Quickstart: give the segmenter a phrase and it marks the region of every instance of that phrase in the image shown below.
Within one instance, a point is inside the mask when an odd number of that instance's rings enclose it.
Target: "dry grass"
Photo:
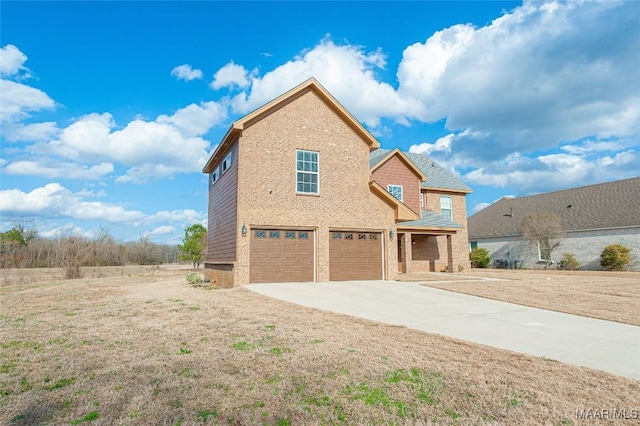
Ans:
[[[471,272],[463,274],[447,274],[413,275],[410,279],[424,281],[427,286],[514,303],[528,306],[640,326],[640,272],[559,271],[555,270],[489,270],[476,269]],[[497,278],[509,281],[484,281],[470,280],[472,277]],[[442,282],[442,278],[454,281]],[[469,279],[469,281],[455,281],[461,279]]]
[[[604,373],[419,332],[296,306],[269,299],[242,288],[220,290],[189,286],[182,271],[176,275],[144,275],[5,285],[0,286],[0,424],[76,424],[181,425],[200,423],[223,424],[415,424],[556,425],[579,424],[575,410],[598,409],[638,409],[640,382]],[[606,420],[595,419],[586,424],[611,424]]]

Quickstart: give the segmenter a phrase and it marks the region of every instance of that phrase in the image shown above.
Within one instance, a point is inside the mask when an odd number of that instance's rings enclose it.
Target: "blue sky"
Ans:
[[[1,230],[7,230],[15,220],[35,226],[43,237],[79,234],[90,238],[103,226],[118,240],[129,241],[145,236],[158,243],[178,243],[185,227],[197,222],[206,224],[207,179],[200,170],[231,122],[312,76],[317,79],[378,138],[382,147],[429,154],[475,190],[468,198],[469,215],[504,196],[519,196],[626,178],[640,175],[640,2],[228,2],[0,2],[0,115],[1,121],[0,194]]]

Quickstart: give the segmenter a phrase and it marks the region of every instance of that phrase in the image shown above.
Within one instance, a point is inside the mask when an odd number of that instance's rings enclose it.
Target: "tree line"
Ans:
[[[0,232],[0,268],[65,268],[65,275],[69,278],[80,277],[80,268],[84,266],[118,266],[130,264],[151,265],[176,262],[179,256],[179,249],[175,246],[150,242],[148,235],[141,235],[138,241],[121,243],[117,241],[112,237],[108,228],[101,227],[93,238],[89,238],[81,236],[60,234],[57,238],[40,238],[37,230],[16,222],[7,232]]]

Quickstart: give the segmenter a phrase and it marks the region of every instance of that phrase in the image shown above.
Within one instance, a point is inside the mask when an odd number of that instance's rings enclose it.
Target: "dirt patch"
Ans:
[[[153,275],[97,278],[0,287],[0,424],[183,424],[203,423],[224,424],[500,424],[581,424],[575,413],[616,408],[630,416],[640,400],[640,382],[596,371],[411,330],[292,305],[255,294],[245,289],[209,290],[188,285],[184,273],[175,276]],[[587,424],[611,424],[610,420],[596,417]]]
[[[428,280],[420,280],[421,276],[413,275],[412,279],[422,281],[427,286],[534,307],[640,326],[640,272],[559,271],[555,270],[543,271],[515,270],[474,270],[465,274],[435,274]],[[446,282],[441,278],[445,275],[449,275]],[[487,279],[496,279],[499,281],[487,281]],[[475,276],[484,280],[474,280]]]

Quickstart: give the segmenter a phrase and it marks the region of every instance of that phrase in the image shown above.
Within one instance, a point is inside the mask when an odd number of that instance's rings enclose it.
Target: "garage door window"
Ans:
[[[256,231],[255,234],[256,238],[266,238],[266,232],[264,231]]]
[[[296,233],[294,232],[286,232],[285,234],[285,238],[290,239],[295,239],[296,237]]]
[[[278,231],[270,231],[269,236],[269,238],[280,238],[280,232]]]
[[[342,233],[333,233],[333,239],[341,239],[342,237]]]
[[[299,234],[299,238],[302,239],[307,239],[309,238],[309,234],[306,232],[300,232]]]

